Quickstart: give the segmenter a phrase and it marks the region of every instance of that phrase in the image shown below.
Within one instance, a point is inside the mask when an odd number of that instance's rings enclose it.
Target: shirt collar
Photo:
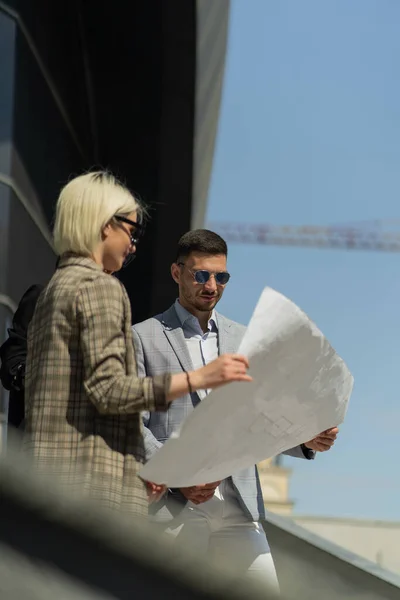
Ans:
[[[184,327],[186,323],[190,321],[195,323],[201,331],[199,322],[197,318],[181,305],[178,299],[176,299],[175,304],[175,308],[177,315],[182,327]],[[218,325],[216,311],[213,309],[212,313],[207,325],[209,331],[213,330],[218,331]]]

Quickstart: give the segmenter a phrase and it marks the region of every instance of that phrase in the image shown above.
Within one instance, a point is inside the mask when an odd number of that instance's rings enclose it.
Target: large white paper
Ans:
[[[184,422],[178,435],[168,440],[165,444],[143,468],[140,474],[144,479],[173,487],[191,486],[221,480],[259,462],[310,440],[326,429],[339,425],[344,419],[353,385],[353,378],[346,365],[316,326],[293,302],[271,288],[264,288],[240,347],[239,352],[249,357],[252,383],[232,383],[211,392],[196,408]]]

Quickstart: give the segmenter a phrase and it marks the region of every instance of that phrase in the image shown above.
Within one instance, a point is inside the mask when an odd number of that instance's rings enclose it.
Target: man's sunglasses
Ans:
[[[217,285],[226,285],[230,278],[230,274],[227,272],[218,272],[214,273],[206,270],[197,270],[195,271],[188,268],[189,271],[192,275],[197,283],[203,285],[208,282],[211,276],[214,276],[216,281]],[[177,264],[180,266],[186,266],[181,262]]]

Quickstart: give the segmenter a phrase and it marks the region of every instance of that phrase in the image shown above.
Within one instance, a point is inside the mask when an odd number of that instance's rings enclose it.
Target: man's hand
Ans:
[[[151,504],[160,500],[166,491],[166,487],[167,486],[163,485],[156,484],[152,482],[145,481],[145,482],[147,489],[149,504]]]
[[[213,497],[215,490],[221,482],[221,481],[211,483],[202,485],[188,487],[184,488],[180,488],[181,493],[185,496],[186,499],[192,502],[197,505],[205,502],[209,500]]]
[[[336,426],[327,430],[323,432],[317,436],[312,440],[304,444],[308,448],[315,451],[323,452],[329,450],[333,446],[338,434],[339,430]]]

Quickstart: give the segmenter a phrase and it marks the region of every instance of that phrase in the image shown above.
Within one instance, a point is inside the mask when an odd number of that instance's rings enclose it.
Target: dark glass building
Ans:
[[[70,177],[93,167],[107,167],[115,173],[150,206],[151,220],[136,261],[120,275],[131,298],[134,321],[139,321],[160,310],[174,300],[176,290],[168,272],[178,237],[188,229],[203,226],[219,110],[226,48],[229,0],[84,0],[6,0],[0,3],[0,344],[4,338],[14,309],[24,291],[33,283],[45,283],[52,274],[56,260],[51,242],[51,224],[55,202],[61,187]],[[2,396],[3,411],[7,399]]]

